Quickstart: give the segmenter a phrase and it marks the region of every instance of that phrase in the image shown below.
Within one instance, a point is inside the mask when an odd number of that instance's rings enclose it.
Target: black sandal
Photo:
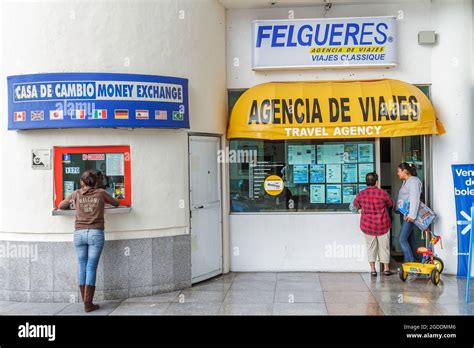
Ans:
[[[386,276],[389,276],[393,274],[394,273],[390,270],[387,270],[382,273]]]
[[[373,277],[377,277],[377,272],[371,272],[371,276]]]

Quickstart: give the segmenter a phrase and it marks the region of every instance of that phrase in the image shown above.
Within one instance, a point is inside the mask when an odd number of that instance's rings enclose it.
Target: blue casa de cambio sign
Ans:
[[[8,130],[61,128],[97,128],[101,127],[134,128],[189,128],[188,91],[188,80],[183,78],[151,75],[125,74],[109,73],[50,73],[42,74],[8,76]]]
[[[457,235],[458,245],[457,249],[458,253],[458,264],[457,275],[463,277],[468,275],[468,266],[470,242],[470,236],[472,232],[472,222],[471,209],[474,205],[474,164],[457,164],[452,166],[452,170],[454,185],[454,191],[456,211],[456,215]]]

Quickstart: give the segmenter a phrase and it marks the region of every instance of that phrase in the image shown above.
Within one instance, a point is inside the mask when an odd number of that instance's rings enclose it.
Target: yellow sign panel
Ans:
[[[244,92],[233,108],[227,134],[227,138],[252,138],[272,140],[294,139],[339,138],[395,137],[430,134],[443,134],[445,131],[440,121],[436,119],[432,104],[422,91],[415,86],[398,80],[383,79],[381,80],[354,81],[288,82],[277,82],[258,85]]]
[[[368,47],[348,46],[340,46],[336,47],[311,47],[309,51],[310,54],[329,54],[350,53],[380,53],[385,52],[385,46],[372,46]]]
[[[283,179],[279,176],[275,175],[270,175],[265,179],[264,184],[264,189],[266,193],[272,196],[276,196],[282,193],[284,189],[284,183]]]

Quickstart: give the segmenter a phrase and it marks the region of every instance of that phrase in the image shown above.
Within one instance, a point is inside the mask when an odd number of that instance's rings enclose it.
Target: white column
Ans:
[[[444,245],[443,251],[438,248],[439,255],[444,259],[447,273],[457,273],[457,237],[452,174],[451,173],[451,163],[469,163],[474,161],[474,151],[473,130],[474,126],[472,110],[472,31],[473,21],[472,2],[468,0],[439,0],[433,2],[433,20],[432,25],[438,36],[438,43],[433,47],[431,60],[432,72],[432,100],[438,116],[442,121],[446,129],[446,134],[439,136],[434,136],[433,143],[433,208],[440,216],[435,226],[435,231],[442,236]],[[412,62],[421,66],[424,62]]]

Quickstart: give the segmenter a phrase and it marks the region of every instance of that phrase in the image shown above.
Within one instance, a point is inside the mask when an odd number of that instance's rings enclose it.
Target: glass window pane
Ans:
[[[360,139],[351,141],[329,140],[301,140],[275,141],[244,139],[235,139],[230,141],[230,178],[231,212],[255,212],[340,211],[346,211],[359,191],[365,188],[365,174],[375,170],[375,141],[371,139]],[[283,189],[275,194],[266,186],[265,179],[272,176],[272,185],[277,185],[280,178],[283,183]]]
[[[63,155],[62,165],[63,187],[63,197],[66,197],[80,187],[80,177],[83,172],[87,170],[93,170],[102,172],[104,178],[103,182],[98,183],[98,187],[103,188],[113,197],[121,200],[125,199],[125,192],[124,153],[77,153],[75,154],[67,154]]]

